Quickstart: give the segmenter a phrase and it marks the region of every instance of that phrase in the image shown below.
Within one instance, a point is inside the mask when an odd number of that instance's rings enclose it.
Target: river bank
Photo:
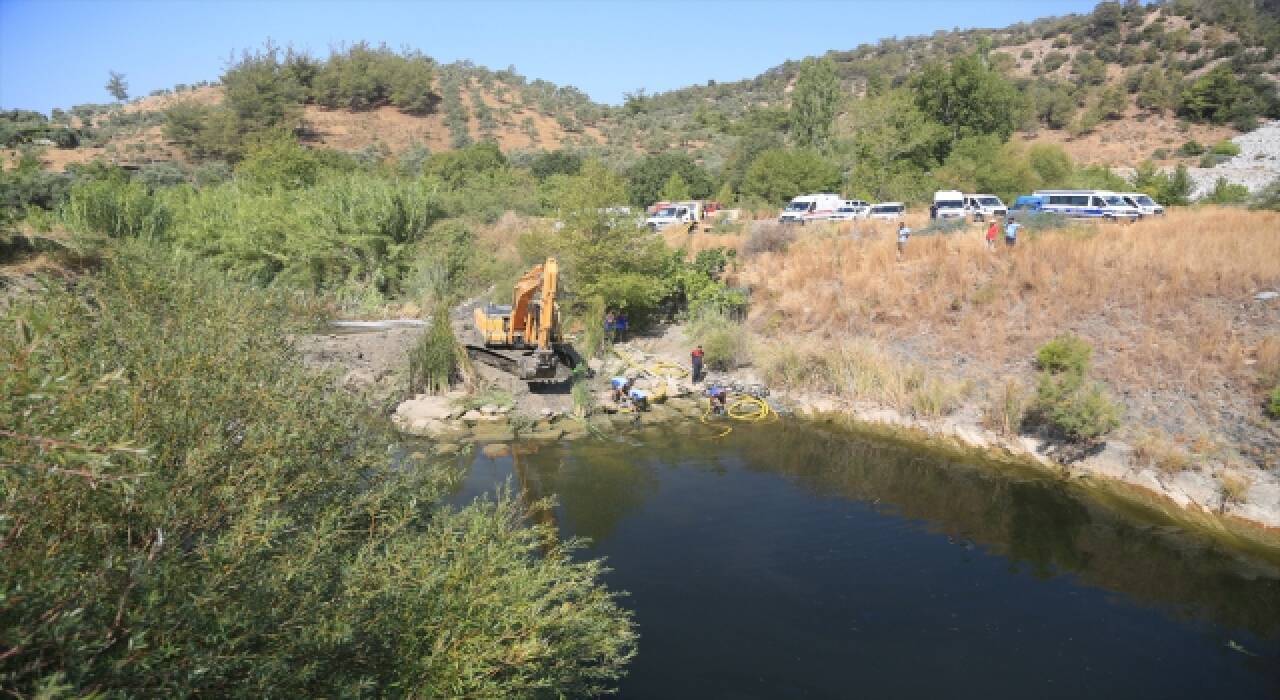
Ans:
[[[520,440],[541,441],[573,440],[650,426],[668,426],[691,435],[713,436],[736,422],[723,420],[703,425],[706,404],[701,385],[692,385],[682,371],[669,371],[660,376],[645,369],[646,365],[678,368],[688,364],[684,349],[692,345],[683,326],[671,326],[616,348],[621,352],[596,362],[591,387],[592,405],[577,410],[567,386],[531,391],[525,383],[480,365],[474,387],[461,387],[442,396],[400,397],[395,390],[403,379],[403,353],[420,331],[414,328],[387,328],[369,332],[324,334],[299,341],[309,365],[335,369],[340,387],[367,395],[370,401],[387,412],[398,429],[407,436],[430,439],[437,453],[452,454],[471,444],[483,446]],[[1138,459],[1138,448],[1122,439],[1110,439],[1091,452],[1064,463],[1060,457],[1062,445],[1041,436],[1003,433],[988,427],[981,398],[969,397],[943,416],[922,416],[884,403],[777,385],[770,387],[769,403],[778,411],[821,422],[835,422],[930,445],[940,445],[990,459],[1023,462],[1064,477],[1089,482],[1114,497],[1161,510],[1178,519],[1269,544],[1280,542],[1280,477],[1271,471],[1238,465],[1168,471]],[[607,379],[628,372],[650,391],[661,386],[660,397],[646,412],[634,412],[610,405]],[[727,372],[712,372],[707,382],[762,386],[764,382],[754,368],[746,367]],[[1245,485],[1233,489],[1227,482]]]

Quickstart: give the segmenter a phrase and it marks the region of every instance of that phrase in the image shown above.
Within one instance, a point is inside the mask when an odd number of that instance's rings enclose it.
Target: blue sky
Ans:
[[[714,79],[721,82],[751,77],[786,60],[851,48],[883,38],[922,35],[941,29],[1005,26],[1042,16],[1090,11],[1097,0],[855,0],[816,2],[713,1],[449,2],[300,0],[224,1],[0,0],[0,107],[41,110],[111,100],[103,88],[109,69],[125,73],[133,96],[181,83],[215,80],[234,51],[261,46],[266,39],[325,55],[330,47],[361,40],[416,48],[444,63],[465,58],[494,69],[514,65],[524,76],[578,86],[598,101],[620,103],[623,93],[643,86],[651,93]]]

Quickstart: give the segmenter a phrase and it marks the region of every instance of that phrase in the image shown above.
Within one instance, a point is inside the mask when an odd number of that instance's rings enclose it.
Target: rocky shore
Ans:
[[[418,395],[399,402],[386,402],[388,382],[399,378],[402,354],[416,330],[398,329],[373,333],[320,336],[302,343],[309,362],[336,371],[341,388],[367,394],[375,404],[394,407],[390,420],[404,435],[428,440],[437,454],[456,453],[468,445],[484,446],[521,440],[538,441],[573,440],[659,425],[714,437],[728,419],[714,418],[709,426],[702,420],[708,406],[701,389],[680,372],[675,349],[686,345],[678,330],[659,340],[621,346],[621,355],[593,361],[590,406],[575,407],[567,387],[532,393],[523,382],[482,369],[480,383],[489,391],[459,389],[440,396]],[[1033,435],[1002,435],[984,427],[980,408],[972,403],[943,418],[920,418],[886,406],[839,397],[774,388],[767,401],[775,412],[815,420],[843,420],[925,441],[940,442],[1000,459],[1022,461],[1070,477],[1103,482],[1164,501],[1189,514],[1241,524],[1259,531],[1266,540],[1280,539],[1280,476],[1265,470],[1221,467],[1168,473],[1134,460],[1134,447],[1114,439],[1091,453],[1063,462],[1059,445]],[[613,404],[608,385],[610,376],[628,375],[653,398],[646,412]],[[714,375],[710,380],[763,394],[761,385],[749,369]],[[1223,487],[1227,477],[1244,487],[1233,492]]]

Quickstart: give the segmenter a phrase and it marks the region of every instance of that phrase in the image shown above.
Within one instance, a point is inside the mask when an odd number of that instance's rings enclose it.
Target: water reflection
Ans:
[[[1268,565],[1218,548],[1205,538],[1171,527],[1124,516],[1047,477],[955,461],[899,443],[853,436],[833,428],[781,424],[739,429],[723,440],[709,441],[696,432],[663,429],[628,438],[544,446],[514,457],[513,471],[528,498],[558,497],[555,515],[564,532],[607,543],[623,521],[647,508],[664,478],[678,485],[679,469],[725,479],[736,469],[750,473],[780,475],[817,498],[843,498],[924,523],[922,527],[948,535],[957,546],[978,548],[1005,558],[1011,567],[1044,579],[1068,575],[1079,581],[1123,594],[1135,601],[1156,605],[1176,615],[1247,630],[1265,637],[1280,637],[1280,573]]]

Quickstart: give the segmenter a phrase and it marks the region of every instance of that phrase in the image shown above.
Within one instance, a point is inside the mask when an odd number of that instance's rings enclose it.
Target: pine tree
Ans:
[[[105,86],[105,88],[114,99],[122,102],[128,99],[128,86],[124,74],[111,70],[109,73],[109,79]]]

